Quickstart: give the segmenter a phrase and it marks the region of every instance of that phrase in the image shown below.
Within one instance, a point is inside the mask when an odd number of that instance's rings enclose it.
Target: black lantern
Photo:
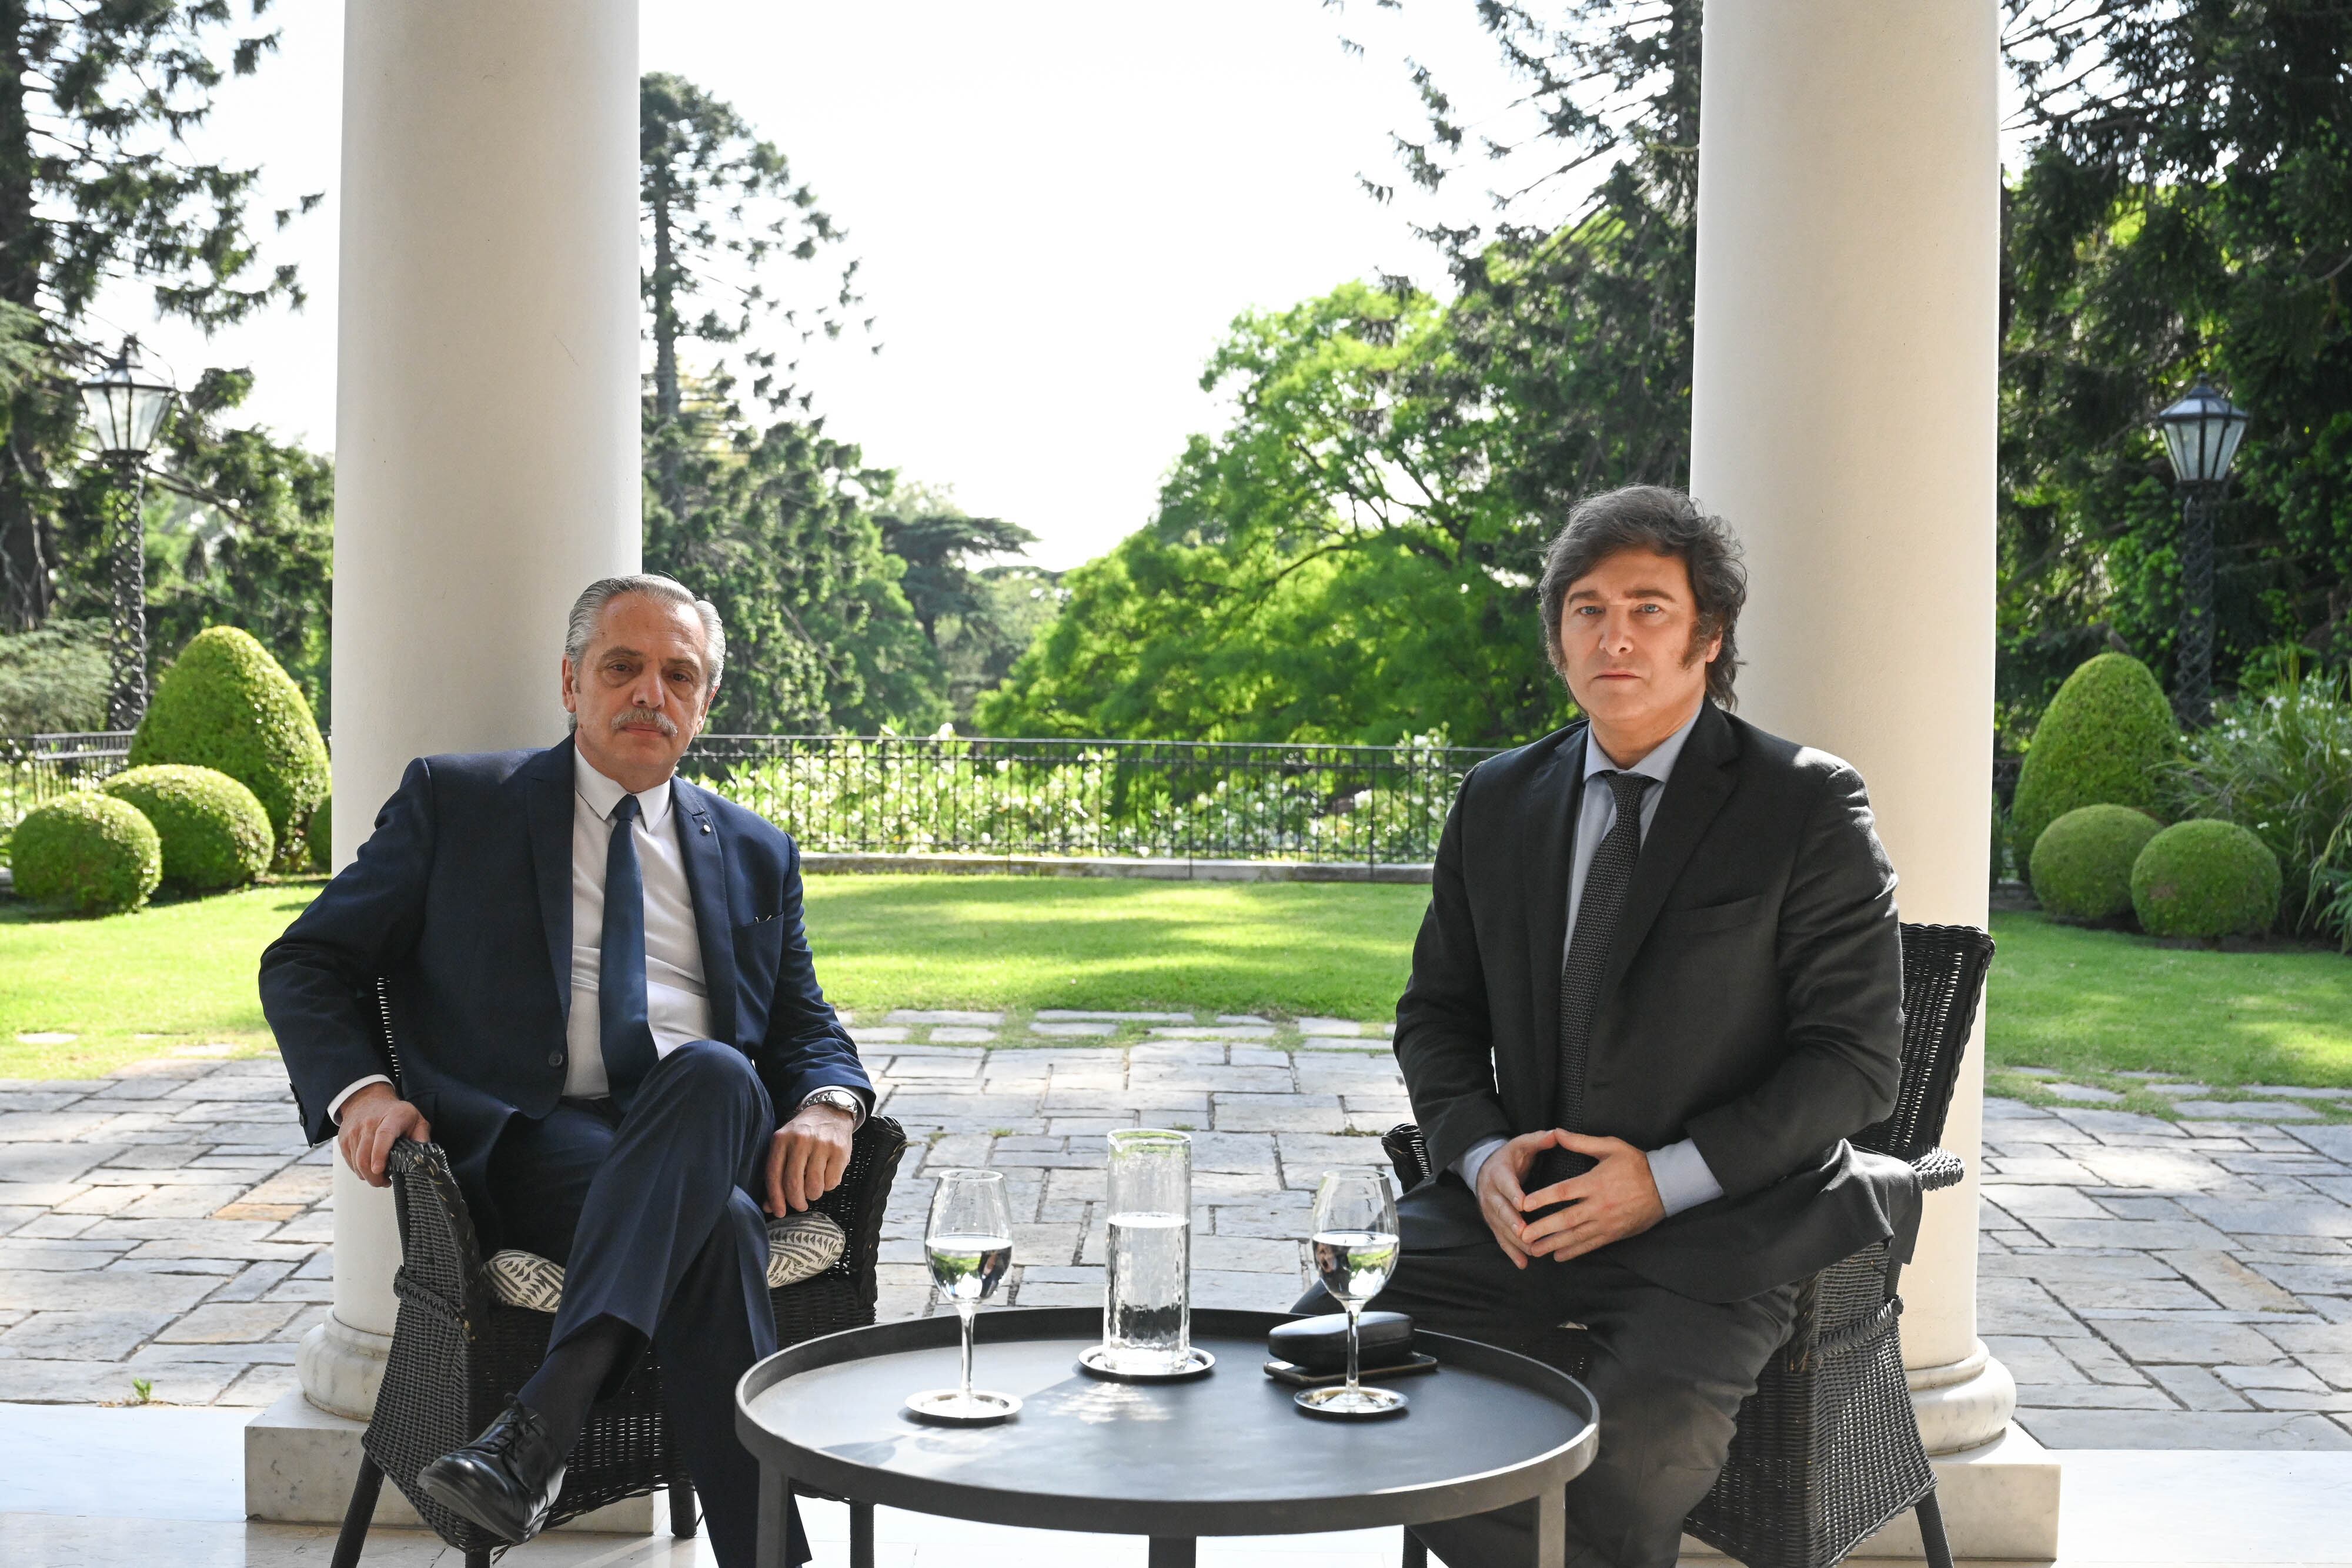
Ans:
[[[2182,612],[2177,640],[2174,706],[2183,726],[2195,728],[2210,722],[2213,625],[2214,522],[2238,448],[2252,416],[2200,377],[2190,392],[2156,416],[2181,495],[2183,514],[2181,551]]]
[[[2200,377],[2189,393],[2157,416],[2176,477],[2183,485],[2224,485],[2251,415]]]
[[[98,378],[81,382],[79,388],[100,455],[119,471],[111,568],[112,610],[109,727],[117,731],[135,729],[145,713],[148,695],[142,515],[144,461],[177,395],[171,384],[142,378],[139,373],[137,340],[127,337],[115,359]]]

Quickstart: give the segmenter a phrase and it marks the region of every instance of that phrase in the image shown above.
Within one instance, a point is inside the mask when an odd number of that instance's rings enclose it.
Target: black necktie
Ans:
[[[639,1082],[655,1065],[658,1056],[648,1021],[644,889],[632,829],[640,810],[635,794],[625,794],[613,811],[604,895],[599,992],[600,1045],[613,1098],[625,1108]]]
[[[1559,992],[1560,1071],[1558,1125],[1570,1132],[1586,1132],[1584,1103],[1591,1027],[1603,974],[1622,915],[1641,845],[1643,796],[1656,780],[1643,775],[1606,770],[1594,776],[1606,782],[1614,799],[1615,820],[1592,855],[1579,900],[1576,923],[1563,964]],[[1591,1159],[1553,1149],[1561,1174],[1549,1176],[1556,1181],[1591,1168]]]

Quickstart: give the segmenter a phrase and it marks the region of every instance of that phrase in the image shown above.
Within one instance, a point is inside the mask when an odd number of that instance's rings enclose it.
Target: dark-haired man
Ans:
[[[734,1434],[733,1384],[776,1344],[761,1211],[800,1210],[840,1182],[873,1092],[850,1040],[819,989],[803,925],[798,851],[760,817],[674,775],[706,718],[725,663],[719,611],[666,576],[640,574],[593,582],[574,603],[562,651],[562,703],[573,717],[572,737],[546,749],[415,759],[354,860],[262,956],[260,992],[311,1138],[337,1137],[350,1168],[380,1186],[395,1141],[438,1139],[486,1238],[565,1265],[546,1360],[481,1436],[424,1467],[417,1484],[439,1503],[509,1542],[528,1540],[546,1520],[594,1397],[624,1378],[645,1344],[656,1347],[671,1434],[692,1473],[721,1568],[749,1568],[757,1537],[757,1465]],[[397,1086],[377,1051],[373,987],[383,977],[403,1051]],[[807,1557],[796,1516],[790,1523],[792,1562]]]
[[[1645,1568],[1675,1561],[1682,1521],[1723,1467],[1738,1407],[1790,1326],[1797,1281],[1916,1220],[1917,1192],[1907,1166],[1853,1150],[1844,1140],[1889,1113],[1900,1081],[1901,962],[1892,873],[1858,775],[1837,758],[1767,734],[1730,716],[1744,573],[1730,529],[1677,491],[1636,486],[1584,501],[1549,547],[1539,595],[1548,652],[1587,720],[1476,766],[1448,817],[1394,1044],[1438,1176],[1401,1201],[1405,1260],[1377,1303],[1434,1328],[1540,1352],[1561,1323],[1585,1326],[1602,1424],[1594,1464],[1566,1493],[1570,1563]],[[1527,1559],[1529,1513],[1517,1510],[1419,1530],[1454,1568]]]

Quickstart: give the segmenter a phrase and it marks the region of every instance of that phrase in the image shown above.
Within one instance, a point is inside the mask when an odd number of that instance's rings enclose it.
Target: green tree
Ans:
[[[646,73],[640,83],[640,193],[646,263],[640,280],[655,350],[650,417],[660,425],[687,418],[688,389],[698,389],[718,406],[710,412],[722,420],[738,416],[731,401],[741,371],[750,371],[752,396],[772,410],[809,407],[810,395],[790,380],[797,370],[758,329],[771,322],[798,343],[840,334],[845,314],[860,302],[853,285],[858,263],[845,262],[831,298],[810,306],[772,289],[769,264],[779,258],[806,262],[845,237],[774,144],[761,139],[736,110],[676,74]],[[677,507],[675,455],[653,478],[667,505]],[[698,371],[682,370],[680,350],[699,344],[708,362]]]
[[[1508,440],[1509,411],[1497,405],[1475,417],[1459,404],[1416,395],[1433,362],[1452,351],[1442,309],[1425,295],[1353,283],[1286,312],[1244,316],[1211,362],[1202,384],[1234,402],[1237,418],[1223,435],[1193,437],[1163,489],[1156,519],[1101,560],[1069,572],[1060,617],[979,711],[982,727],[997,733],[1385,742],[1443,729],[1463,744],[1523,738],[1553,727],[1568,710],[1532,623],[1532,573],[1542,532],[1493,480],[1495,443]]]
[[[214,92],[230,74],[248,75],[276,45],[276,33],[238,28],[230,0],[133,0],[92,5],[57,0],[0,0],[0,334],[47,373],[19,376],[0,391],[6,461],[0,463],[0,629],[31,628],[50,614],[60,564],[56,477],[73,465],[80,414],[69,375],[113,346],[92,341],[89,310],[109,280],[132,276],[150,284],[156,309],[210,329],[236,322],[270,303],[302,299],[293,268],[263,267],[246,216],[257,172],[186,158],[184,137],[205,120]],[[258,22],[269,0],[248,0],[247,20]]]
[[[905,565],[900,587],[947,679],[947,695],[957,724],[970,726],[979,696],[1001,685],[1059,605],[1055,576],[1024,563],[981,564],[992,556],[1016,556],[1036,538],[1030,531],[1004,519],[970,517],[945,489],[901,483],[877,508],[884,548]]]

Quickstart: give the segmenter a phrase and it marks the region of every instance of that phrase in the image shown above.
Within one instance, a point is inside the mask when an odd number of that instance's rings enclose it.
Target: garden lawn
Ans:
[[[849,874],[812,877],[807,883],[808,919],[821,981],[837,1002],[854,1008],[982,1006],[989,1009],[1183,1009],[1388,1019],[1409,972],[1411,943],[1429,898],[1425,887],[1390,884],[1170,883],[1130,880]]]
[[[1994,915],[1997,953],[1989,984],[1989,1053],[1993,1067],[2042,1066],[2075,1075],[2127,1071],[2164,1071],[2219,1086],[2258,1083],[2352,1088],[2352,958],[2318,948],[2229,952],[2167,947],[2137,935],[2059,925],[2035,913]]]
[[[0,1079],[95,1077],[132,1059],[207,1045],[228,1048],[212,1054],[254,1055],[274,1049],[256,994],[258,954],[315,895],[320,881],[306,878],[197,899],[161,901],[132,914],[92,919],[56,916],[14,898],[0,899]],[[64,1044],[26,1043],[19,1037],[30,1033],[68,1033],[77,1037]]]
[[[808,879],[808,916],[821,977],[834,999],[873,1019],[886,1008],[1173,1009],[1388,1019],[1405,977],[1426,889],[1395,885],[1180,883],[1008,877],[829,875]],[[2352,959],[2316,950],[2225,953],[2166,948],[2139,936],[2057,925],[2035,915],[2002,914],[1993,921],[2000,946],[1990,989],[1990,1061],[1996,1069],[2032,1064],[2085,1078],[2132,1069],[2170,1072],[2222,1087],[2253,1082],[2352,1087]],[[134,1058],[210,1045],[232,1055],[267,1052],[270,1043],[254,990],[258,953],[315,894],[317,882],[285,883],[94,921],[47,916],[15,900],[0,900],[0,1079],[92,1076]],[[76,1035],[70,1044],[28,1044],[20,1035],[51,1031]]]

